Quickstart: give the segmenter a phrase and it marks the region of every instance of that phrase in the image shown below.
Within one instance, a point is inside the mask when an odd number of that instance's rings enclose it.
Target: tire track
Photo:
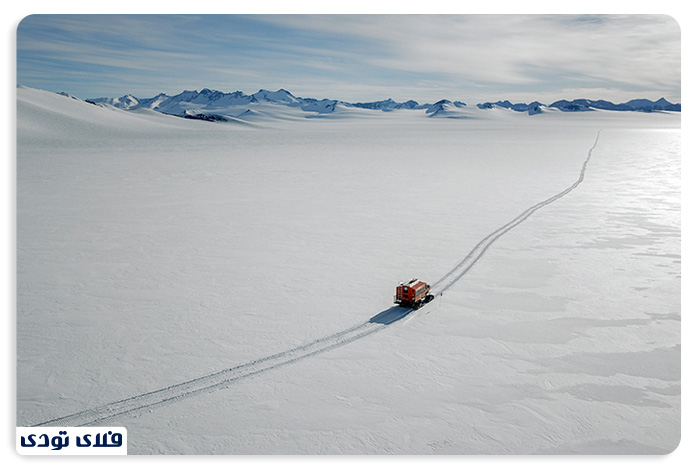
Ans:
[[[48,426],[80,426],[99,425],[107,421],[120,416],[138,414],[151,409],[202,393],[224,388],[244,379],[267,372],[298,361],[345,345],[375,333],[408,315],[413,309],[393,307],[376,315],[369,320],[342,331],[288,350],[240,365],[156,390],[37,424],[33,427]],[[433,295],[441,295],[467,274],[495,241],[531,216],[535,212],[545,206],[556,201],[569,193],[582,183],[591,156],[599,141],[601,130],[597,134],[593,145],[589,150],[577,180],[565,190],[527,209],[511,221],[486,236],[463,259],[432,286]]]
[[[97,425],[116,417],[141,412],[188,397],[226,387],[243,379],[257,375],[339,347],[384,329],[389,324],[368,321],[332,335],[311,342],[307,344],[244,364],[187,381],[83,411],[41,423],[34,426],[82,426]]]
[[[581,184],[584,179],[587,168],[593,152],[598,144],[601,128],[597,133],[593,146],[589,150],[586,158],[582,166],[578,179],[566,189],[549,198],[534,205],[523,212],[511,221],[488,235],[477,244],[466,256],[466,257],[440,279],[432,285],[432,290],[434,295],[438,295],[443,293],[451,287],[473,268],[473,267],[495,241],[531,216],[534,213],[540,209],[558,200],[571,192]]]

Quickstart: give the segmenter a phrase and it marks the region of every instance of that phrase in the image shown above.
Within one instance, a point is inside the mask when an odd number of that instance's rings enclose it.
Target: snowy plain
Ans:
[[[188,120],[144,110],[130,112],[97,106],[44,91],[17,88],[17,426],[33,425],[176,385],[332,337],[366,322],[381,325],[370,333],[302,357],[199,393],[111,418],[107,425],[127,427],[130,454],[424,454],[669,453],[680,440],[680,114],[596,111],[579,113],[548,112],[532,116],[503,109],[463,109],[456,119],[431,119],[408,110],[381,112],[356,110],[343,118],[260,119],[251,125]],[[471,270],[428,306],[402,317],[391,304],[395,285],[414,276],[434,284],[483,239],[530,207],[573,185],[601,129],[583,181],[575,190],[539,210],[494,242]]]

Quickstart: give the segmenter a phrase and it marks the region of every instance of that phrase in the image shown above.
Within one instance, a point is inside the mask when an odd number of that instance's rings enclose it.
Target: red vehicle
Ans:
[[[430,285],[415,278],[414,278],[407,282],[401,282],[396,288],[396,294],[394,302],[404,307],[410,307],[416,310],[433,299],[433,295],[429,294],[430,290]]]

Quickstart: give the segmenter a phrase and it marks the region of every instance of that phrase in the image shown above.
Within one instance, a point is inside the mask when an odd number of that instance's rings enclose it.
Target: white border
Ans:
[[[6,357],[2,364],[7,384],[3,388],[3,447],[2,458],[10,458],[13,465],[24,465],[37,462],[34,457],[19,457],[14,447],[16,416],[16,335],[16,279],[16,239],[16,165],[15,161],[16,109],[16,28],[23,17],[37,13],[153,13],[423,13],[620,13],[669,14],[680,23],[682,34],[682,127],[682,215],[682,310],[687,312],[682,314],[682,362],[692,363],[693,347],[687,339],[694,330],[689,316],[693,303],[693,241],[694,237],[693,220],[693,159],[694,151],[691,88],[685,84],[693,83],[693,37],[694,15],[689,13],[690,4],[681,0],[619,2],[589,0],[579,3],[540,1],[531,0],[520,2],[493,0],[475,5],[457,2],[434,0],[409,4],[405,2],[355,0],[346,4],[301,0],[286,2],[271,0],[262,3],[217,1],[165,4],[161,2],[125,0],[106,4],[76,0],[49,1],[45,0],[28,0],[4,6],[2,18],[4,35],[10,40],[2,51],[7,72],[3,89],[9,97],[5,101],[9,103],[2,115],[5,138],[4,180],[2,193],[3,228],[0,232],[3,247],[0,251],[4,265],[0,293],[6,307]],[[164,463],[185,466],[192,462],[211,464],[233,463],[246,465],[323,466],[328,462],[340,466],[357,463],[370,465],[385,464],[396,466],[426,463],[446,466],[465,463],[486,466],[544,466],[590,464],[598,466],[641,466],[646,465],[685,466],[695,458],[693,422],[693,374],[688,366],[682,365],[682,437],[680,446],[671,454],[665,456],[611,457],[597,456],[539,457],[529,456],[394,457],[196,457],[195,461],[188,457],[130,457],[129,463],[141,464]],[[95,463],[91,458],[58,457],[50,460],[52,465],[71,466],[81,463]],[[100,464],[124,463],[120,457],[98,459]]]

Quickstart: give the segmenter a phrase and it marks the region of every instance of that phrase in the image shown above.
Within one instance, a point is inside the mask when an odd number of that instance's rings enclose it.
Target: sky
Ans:
[[[388,99],[433,102],[445,98],[469,103],[508,99],[519,102],[582,98],[622,102],[634,98],[665,99],[681,103],[680,27],[674,18],[664,15],[565,15],[114,15],[36,15],[23,18],[17,29],[17,84],[53,91],[67,92],[81,98],[116,97],[131,93],[137,97],[151,97],[161,92],[172,95],[185,90],[215,89],[226,92],[285,89],[300,97],[339,99],[352,102]]]

